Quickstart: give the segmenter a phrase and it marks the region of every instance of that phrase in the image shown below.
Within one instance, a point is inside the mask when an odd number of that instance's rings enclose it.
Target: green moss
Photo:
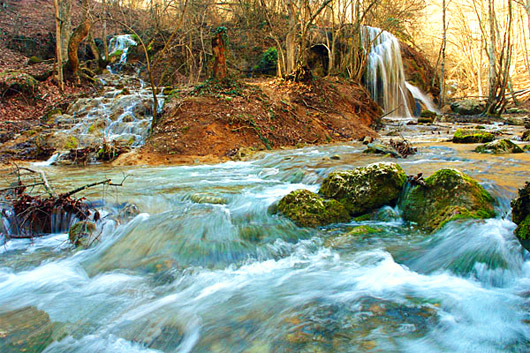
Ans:
[[[494,140],[494,135],[489,132],[479,130],[469,129],[458,129],[455,133],[453,137],[453,143],[483,143],[490,142]]]
[[[80,246],[85,247],[89,246],[90,235],[94,233],[96,229],[95,223],[88,221],[83,221],[75,223],[70,229],[69,232],[69,238],[70,242],[76,246]]]
[[[524,151],[517,145],[508,139],[503,139],[495,141],[476,147],[475,152],[482,153],[491,153],[495,154],[512,153],[523,153]]]
[[[420,114],[420,117],[423,118],[428,118],[432,119],[436,118],[437,114],[434,112],[427,110],[422,110]]]
[[[307,190],[295,190],[281,199],[278,205],[278,211],[293,221],[300,226],[314,227],[334,223],[345,222],[350,219],[349,215],[344,206],[335,200],[326,200],[318,195]]]
[[[394,163],[378,163],[348,171],[334,172],[324,179],[322,186],[319,193],[328,198],[332,198],[338,201],[344,205],[351,215],[360,215],[385,205],[390,205],[394,203],[400,195],[406,180],[406,175],[401,167]]]
[[[373,213],[367,213],[360,216],[354,218],[354,221],[358,222],[362,222],[372,220],[373,218]]]
[[[400,205],[405,220],[417,223],[419,227],[429,231],[437,230],[452,220],[471,218],[487,218],[494,217],[493,204],[494,200],[488,192],[472,178],[454,169],[442,169],[425,179],[425,186],[415,186],[411,188],[401,201]]]
[[[515,231],[515,235],[521,240],[530,240],[530,214],[526,216],[526,217],[518,226]]]
[[[73,136],[70,136],[68,140],[65,145],[65,148],[68,149],[76,149],[78,147],[78,143],[77,139]]]
[[[323,245],[330,248],[337,249],[344,248],[349,246],[357,241],[359,237],[368,236],[378,233],[381,233],[382,229],[372,227],[367,225],[362,225],[353,228],[349,232],[341,234],[337,236],[332,236],[326,239]]]

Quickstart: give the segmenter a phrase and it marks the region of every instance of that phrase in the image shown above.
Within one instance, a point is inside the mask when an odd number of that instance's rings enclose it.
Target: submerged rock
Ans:
[[[94,222],[88,221],[81,221],[76,223],[70,228],[69,233],[69,241],[77,247],[88,247],[92,241],[92,235],[96,230],[96,226]]]
[[[394,157],[399,158],[400,156],[399,152],[397,150],[390,146],[384,144],[378,143],[370,143],[367,145],[367,149],[362,152],[364,153],[368,153],[379,154],[390,155]]]
[[[421,185],[413,186],[404,196],[400,204],[405,220],[417,223],[419,227],[429,231],[437,230],[451,220],[466,218],[487,218],[494,217],[493,204],[494,199],[485,189],[474,180],[465,174],[455,169],[440,169],[431,176],[425,179],[425,186]]]
[[[25,352],[36,353],[42,352],[52,341],[53,326],[47,313],[31,306],[0,314],[0,352],[5,353]]]
[[[349,232],[327,238],[324,242],[323,246],[335,249],[339,249],[347,247],[351,244],[355,243],[359,237],[368,236],[379,233],[383,230],[366,225],[362,225],[353,228]]]
[[[195,193],[190,196],[190,200],[196,203],[203,204],[227,204],[228,202],[226,198],[219,196],[209,194],[205,193]]]
[[[300,226],[315,227],[335,223],[344,222],[348,221],[350,217],[346,209],[342,204],[335,200],[326,200],[320,196],[307,190],[295,190],[281,199],[278,205],[278,210],[284,215]]]
[[[527,182],[525,186],[518,191],[518,197],[511,202],[512,210],[512,221],[518,225],[514,233],[521,243],[523,247],[530,251],[530,182]]]
[[[452,140],[455,143],[485,143],[493,141],[495,138],[493,134],[489,132],[481,130],[473,129],[458,129],[455,133]]]
[[[503,139],[487,143],[484,145],[478,146],[475,150],[475,152],[484,153],[502,154],[505,153],[522,153],[524,152],[519,146],[508,139]]]
[[[351,215],[358,215],[366,213],[381,206],[393,204],[398,198],[406,181],[406,174],[400,166],[394,163],[378,163],[348,171],[333,172],[324,180],[319,193],[328,198],[332,198],[342,203]]]

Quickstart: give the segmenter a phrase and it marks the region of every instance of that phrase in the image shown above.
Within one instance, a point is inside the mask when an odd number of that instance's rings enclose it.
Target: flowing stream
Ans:
[[[496,219],[454,222],[432,235],[423,234],[402,221],[398,209],[383,208],[377,221],[353,222],[315,229],[300,228],[273,212],[274,205],[282,196],[300,187],[316,191],[325,176],[331,171],[365,165],[382,159],[361,153],[364,146],[357,144],[332,145],[269,153],[246,162],[174,167],[112,168],[97,166],[86,168],[45,167],[51,183],[66,189],[110,177],[116,182],[129,175],[123,187],[93,189],[86,197],[99,205],[106,220],[99,225],[101,242],[87,250],[75,250],[69,245],[66,234],[55,234],[32,240],[10,240],[0,250],[0,315],[30,305],[47,313],[53,323],[53,341],[45,352],[463,352],[530,352],[530,257],[513,236],[514,224],[510,221],[509,202],[518,187],[530,179],[529,154],[483,157],[462,146],[433,142],[419,146],[419,154],[399,161],[408,174],[430,173],[442,167],[455,167],[477,178],[498,200]],[[371,225],[376,233],[346,235],[358,225]],[[123,217],[124,203],[134,203],[141,213]]]

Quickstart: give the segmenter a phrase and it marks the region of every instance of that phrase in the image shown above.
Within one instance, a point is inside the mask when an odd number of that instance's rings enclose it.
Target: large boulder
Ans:
[[[342,204],[335,200],[325,200],[320,196],[307,190],[295,190],[281,199],[278,205],[278,211],[293,221],[299,226],[310,227],[322,226],[333,223],[345,222],[350,219],[348,212]]]
[[[523,247],[530,251],[530,182],[526,182],[526,186],[519,190],[518,194],[518,198],[514,199],[511,203],[512,209],[512,221],[518,225],[514,233],[521,243]]]
[[[494,217],[493,203],[494,199],[485,189],[469,176],[455,169],[440,169],[431,176],[425,179],[425,185],[418,185],[411,187],[400,202],[403,218],[408,221],[417,223],[419,227],[428,231],[437,230],[451,220],[463,218],[487,218]]]
[[[52,341],[53,326],[47,313],[31,306],[0,314],[0,352],[5,353],[25,352],[34,353],[42,352]]]
[[[455,143],[485,143],[493,141],[495,138],[493,134],[489,132],[479,129],[458,129],[455,133],[452,140]]]
[[[524,152],[519,146],[508,139],[503,139],[490,142],[483,145],[476,147],[475,152],[484,153],[502,154],[511,153],[522,153]]]
[[[481,114],[486,108],[484,103],[480,101],[468,99],[469,100],[464,100],[455,102],[451,104],[451,110],[455,113],[462,115],[474,115]]]
[[[320,190],[320,194],[328,198],[332,198],[343,204],[351,215],[357,215],[365,213],[385,205],[389,205],[395,203],[400,195],[407,178],[405,173],[401,167],[394,163],[378,163],[348,171],[333,172],[324,180]]]

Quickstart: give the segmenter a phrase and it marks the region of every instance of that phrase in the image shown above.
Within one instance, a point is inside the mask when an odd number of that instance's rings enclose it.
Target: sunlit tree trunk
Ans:
[[[60,40],[62,31],[62,22],[60,16],[60,7],[59,0],[54,0],[55,13],[56,35],[56,54],[57,76],[57,82],[62,93],[64,89],[63,66],[62,45],[62,41]]]

